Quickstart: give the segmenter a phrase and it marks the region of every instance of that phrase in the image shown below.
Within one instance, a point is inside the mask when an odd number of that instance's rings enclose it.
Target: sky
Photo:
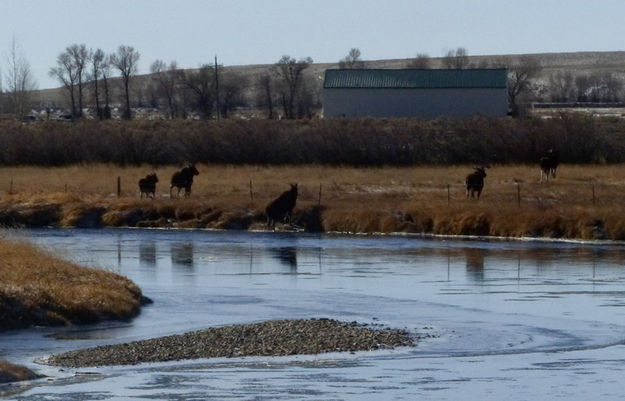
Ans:
[[[276,62],[284,55],[300,58],[310,57],[316,62],[337,62],[352,48],[360,48],[363,60],[410,58],[421,52],[437,58],[449,50],[464,46],[470,55],[519,54],[528,53],[625,50],[625,0],[383,0],[122,0],[0,0],[0,69],[5,70],[7,54],[13,38],[30,66],[36,83],[42,89],[60,86],[48,73],[59,55],[70,44],[83,43],[89,48],[114,52],[120,44],[132,46],[140,52],[139,73],[148,73],[151,63],[160,58],[167,62],[175,60],[181,68],[193,68],[213,61],[216,54],[222,65],[270,64]]]

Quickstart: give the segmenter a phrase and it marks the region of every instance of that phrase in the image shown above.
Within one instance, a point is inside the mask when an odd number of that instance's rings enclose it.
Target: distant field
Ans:
[[[300,228],[312,230],[371,233],[376,232],[415,232],[419,233],[512,236],[536,236],[599,239],[625,239],[625,205],[622,200],[625,189],[625,165],[589,166],[563,165],[553,183],[539,182],[539,169],[534,166],[493,166],[489,171],[481,201],[467,201],[464,191],[464,177],[473,170],[471,166],[362,168],[309,166],[287,167],[231,166],[198,165],[199,173],[194,182],[192,196],[188,199],[169,199],[169,182],[175,167],[158,168],[157,200],[139,200],[137,180],[153,170],[148,166],[122,168],[110,165],[87,165],[58,168],[17,167],[0,169],[0,184],[4,190],[0,198],[0,218],[12,218],[28,226],[28,216],[41,223],[66,226],[88,224],[162,227],[265,229],[264,207],[292,183],[298,183],[300,191],[296,208],[296,223]],[[117,198],[117,176],[121,177],[122,196]],[[91,220],[83,220],[89,214]]]

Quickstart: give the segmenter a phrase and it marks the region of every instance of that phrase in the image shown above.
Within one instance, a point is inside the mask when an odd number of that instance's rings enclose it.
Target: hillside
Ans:
[[[506,60],[510,60],[514,63],[524,56],[531,56],[541,61],[542,69],[539,81],[546,82],[549,76],[555,72],[568,70],[576,74],[588,74],[598,72],[611,72],[625,82],[625,51],[616,51],[612,52],[545,53],[520,55],[495,55],[469,56],[470,63],[475,66],[501,64]],[[260,65],[226,66],[224,71],[238,73],[250,83],[246,95],[250,103],[254,102],[256,91],[256,83],[261,75],[271,69],[272,64],[258,64]],[[36,103],[43,105],[65,105],[67,96],[64,88],[57,88],[35,91],[33,98]],[[315,63],[306,70],[306,75],[312,77],[315,84],[313,89],[319,94],[323,85],[324,73],[327,68],[338,68],[338,63]],[[384,69],[405,68],[411,59],[388,59],[386,60],[365,60],[366,68],[380,68]],[[135,91],[142,93],[147,85],[150,74],[136,76],[133,87]],[[431,58],[431,68],[442,68],[442,58]],[[112,88],[119,87],[119,78],[114,78]]]

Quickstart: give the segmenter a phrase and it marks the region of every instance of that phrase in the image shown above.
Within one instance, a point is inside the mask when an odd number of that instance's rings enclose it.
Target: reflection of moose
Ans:
[[[543,175],[546,179],[548,182],[550,177],[554,179],[556,178],[556,171],[559,164],[559,158],[557,153],[552,150],[554,149],[549,149],[546,155],[540,158],[539,163],[541,171],[541,175],[540,182],[544,181],[543,180]]]
[[[171,257],[172,264],[182,266],[186,266],[193,267],[194,263],[194,247],[193,243],[183,243],[181,244],[172,244],[170,249]]]
[[[291,188],[283,193],[266,207],[267,223],[267,228],[275,228],[276,221],[280,221],[288,217],[290,224],[291,222],[292,212],[297,200],[298,190],[297,184],[291,184]]]
[[[467,176],[465,180],[467,198],[473,198],[474,196],[479,200],[484,184],[484,179],[486,176],[485,167],[481,166],[474,167],[475,171]]]
[[[140,262],[152,266],[156,266],[156,246],[155,242],[152,241],[148,242],[144,242],[140,243],[139,248],[139,258]]]
[[[189,197],[191,193],[191,187],[193,183],[193,177],[200,174],[193,164],[192,164],[177,172],[172,176],[170,190],[170,197],[172,197],[172,190],[174,187],[178,187],[177,196],[181,195],[180,194],[180,190],[184,188],[185,192],[185,197]]]
[[[272,253],[275,257],[277,259],[282,263],[288,266],[292,269],[297,269],[297,251],[295,247],[285,247],[279,248],[271,249]]]
[[[478,281],[484,281],[485,256],[488,254],[488,250],[477,248],[468,248],[465,250],[466,262],[466,271],[470,274],[472,278]]]
[[[158,178],[156,174],[157,173],[153,173],[146,176],[146,177],[139,180],[140,197],[141,199],[145,193],[146,198],[151,195],[153,199],[155,196],[156,183],[158,182]]]

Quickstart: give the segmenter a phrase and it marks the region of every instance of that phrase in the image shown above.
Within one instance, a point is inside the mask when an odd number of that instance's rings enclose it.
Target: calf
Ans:
[[[481,166],[475,166],[475,171],[467,176],[465,180],[467,198],[472,198],[474,197],[479,200],[484,184],[484,179],[486,176],[485,167]]]
[[[158,179],[156,173],[154,173],[146,176],[146,177],[139,180],[140,198],[143,198],[144,193],[147,199],[150,195],[154,200],[155,194],[155,190]]]
[[[185,197],[189,197],[191,193],[191,188],[193,181],[193,176],[199,175],[198,171],[193,164],[192,164],[177,172],[172,176],[170,190],[170,199],[172,196],[172,190],[174,187],[178,187],[177,196],[179,196],[181,191],[184,187],[185,193]]]
[[[550,149],[545,156],[541,157],[539,161],[541,172],[540,182],[542,182],[544,176],[547,182],[551,176],[554,180],[556,177],[556,171],[559,164],[559,158],[556,152],[553,151],[553,149]]]
[[[291,222],[292,212],[296,203],[298,192],[298,184],[291,184],[291,188],[283,193],[266,207],[267,223],[267,228],[275,229],[275,225],[276,221],[281,221],[288,217],[290,224]]]

